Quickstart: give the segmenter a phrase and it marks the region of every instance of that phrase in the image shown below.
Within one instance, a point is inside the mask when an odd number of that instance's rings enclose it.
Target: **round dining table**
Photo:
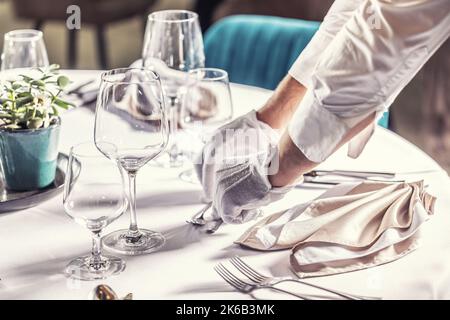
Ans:
[[[290,250],[264,252],[247,249],[234,243],[255,221],[240,225],[222,225],[216,233],[208,234],[205,229],[185,223],[205,205],[201,202],[202,190],[200,184],[181,181],[179,173],[191,166],[187,162],[184,168],[161,168],[150,163],[141,169],[137,177],[137,209],[139,226],[162,232],[166,238],[166,245],[159,251],[141,256],[123,257],[128,265],[121,274],[99,281],[78,281],[65,276],[63,270],[71,259],[88,253],[91,245],[90,233],[64,213],[62,193],[34,207],[20,211],[0,213],[0,299],[89,299],[91,291],[97,284],[108,284],[122,297],[131,292],[135,299],[285,299],[291,296],[265,289],[250,295],[238,292],[217,275],[213,267],[237,255],[262,273],[275,276],[294,276],[289,265]],[[434,214],[421,228],[421,244],[418,249],[396,261],[368,269],[331,276],[304,279],[308,282],[348,293],[392,299],[450,299],[450,181],[446,172],[432,159],[417,147],[389,130],[378,128],[359,158],[351,159],[346,156],[346,147],[339,150],[319,167],[323,169],[333,169],[395,172],[398,176],[410,181],[424,180],[429,193],[437,197]],[[60,152],[68,154],[71,146],[86,141],[93,141],[95,107],[91,105],[74,108],[62,114]],[[262,106],[272,91],[232,83],[231,87],[235,117]],[[316,198],[326,190],[327,186],[304,184],[294,189],[281,200],[264,207],[265,216]],[[92,79],[99,83],[100,71],[63,70],[73,81],[74,86]],[[105,229],[104,234],[128,225],[129,215],[124,214]],[[301,293],[309,288],[296,284],[288,284],[289,290]]]

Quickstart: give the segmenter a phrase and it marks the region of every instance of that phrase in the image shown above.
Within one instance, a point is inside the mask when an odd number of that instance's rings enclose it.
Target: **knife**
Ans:
[[[362,171],[342,170],[312,170],[303,176],[315,177],[331,175],[360,178],[365,178],[376,177],[388,179],[392,179],[396,177],[396,174],[392,172],[372,171]]]

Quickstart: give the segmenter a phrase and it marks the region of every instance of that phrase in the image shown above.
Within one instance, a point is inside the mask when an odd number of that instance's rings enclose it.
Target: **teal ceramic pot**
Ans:
[[[0,129],[0,165],[5,187],[10,190],[19,191],[25,191],[43,188],[48,186],[54,181],[56,172],[59,139],[60,127],[60,122],[43,129],[10,131]]]

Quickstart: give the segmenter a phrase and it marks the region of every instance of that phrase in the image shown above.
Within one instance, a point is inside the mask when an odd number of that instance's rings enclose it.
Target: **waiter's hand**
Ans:
[[[196,171],[205,193],[205,201],[213,201],[213,219],[221,218],[227,223],[243,223],[256,217],[260,213],[259,208],[283,197],[285,193],[291,189],[290,187],[280,188],[272,188],[268,178],[269,174],[275,173],[278,168],[278,135],[272,128],[257,119],[256,112],[253,111],[218,129],[211,140],[205,145],[195,166]]]

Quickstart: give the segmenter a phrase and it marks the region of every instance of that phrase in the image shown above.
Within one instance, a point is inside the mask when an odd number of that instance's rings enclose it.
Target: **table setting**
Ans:
[[[149,14],[141,59],[129,66],[111,70],[64,70],[48,61],[42,32],[17,30],[5,35],[1,72],[2,88],[0,118],[1,185],[0,218],[0,299],[76,299],[105,300],[158,299],[182,300],[187,299],[290,299],[311,300],[450,299],[450,263],[450,178],[435,161],[414,145],[387,129],[378,128],[358,159],[349,159],[343,147],[292,186],[281,190],[273,188],[269,199],[264,199],[257,210],[250,210],[238,219],[218,214],[226,204],[218,198],[227,197],[248,173],[248,154],[242,155],[241,145],[254,161],[266,161],[268,155],[259,153],[262,145],[272,145],[277,138],[266,125],[256,119],[255,112],[273,93],[269,90],[230,82],[226,70],[205,67],[202,38],[196,14],[185,10],[169,10]],[[218,168],[215,163],[207,169],[201,164],[218,156],[219,152],[208,149],[220,130],[225,130],[233,119],[245,123],[243,131],[224,142],[231,164]],[[223,190],[211,190],[215,184],[207,170],[212,170],[226,185]],[[248,144],[240,138],[257,128],[258,142]],[[259,187],[250,183],[241,189],[256,192]],[[233,193],[238,202],[245,192]]]

